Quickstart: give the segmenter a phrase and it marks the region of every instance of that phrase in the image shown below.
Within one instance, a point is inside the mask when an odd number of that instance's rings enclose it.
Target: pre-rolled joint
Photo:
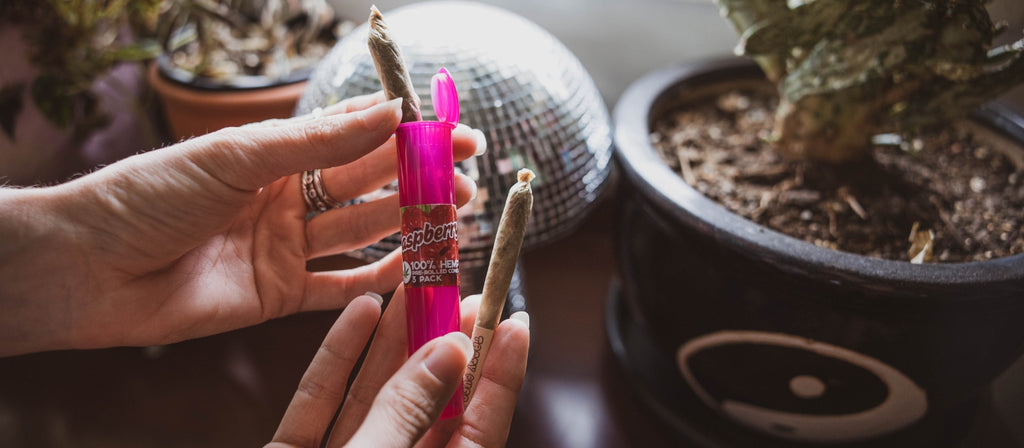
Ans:
[[[403,98],[402,110],[403,110],[402,122],[421,121],[420,100],[414,89],[409,73],[406,67],[399,47],[395,41],[391,38],[390,33],[381,13],[375,6],[371,6],[371,13],[369,19],[369,30],[367,44],[383,88],[388,99]]]

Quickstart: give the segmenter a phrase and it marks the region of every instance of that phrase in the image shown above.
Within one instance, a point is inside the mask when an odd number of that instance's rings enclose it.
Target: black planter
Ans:
[[[160,75],[166,79],[190,88],[214,92],[228,92],[242,90],[265,89],[279,86],[304,82],[308,80],[313,71],[313,67],[309,67],[292,71],[279,78],[275,78],[259,75],[239,75],[224,79],[216,79],[194,74],[175,65],[167,54],[161,54],[155,60]]]
[[[640,392],[654,408],[694,441],[725,445],[911,443],[939,444],[955,439],[972,414],[978,396],[994,378],[1021,355],[1024,344],[1024,255],[973,263],[919,265],[870,258],[822,248],[762,227],[734,214],[695,191],[664,163],[649,142],[651,125],[660,112],[672,107],[688,92],[723,81],[756,82],[763,76],[754,64],[738,58],[695,63],[653,73],[634,83],[622,96],[614,112],[616,154],[625,175],[626,192],[616,238],[622,288],[610,297],[608,319],[612,348]],[[1024,142],[1024,121],[994,105],[980,112],[978,119]]]

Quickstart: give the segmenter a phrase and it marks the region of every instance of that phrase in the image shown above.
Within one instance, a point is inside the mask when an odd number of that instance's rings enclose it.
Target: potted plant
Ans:
[[[62,1],[6,2],[0,5],[0,40],[7,52],[0,84],[0,179],[17,184],[32,184],[59,181],[93,166],[111,162],[155,143],[144,104],[147,97],[139,62],[153,57],[158,51],[152,34],[160,0],[135,2],[114,1],[66,2]]]
[[[291,116],[307,78],[318,61],[351,26],[350,22],[339,20],[326,0],[296,2],[276,0],[169,0],[160,16],[159,33],[164,52],[150,68],[148,78],[163,100],[164,108],[171,130],[176,137],[185,138],[222,128],[267,119]]]
[[[617,156],[628,184],[616,242],[622,286],[608,301],[608,328],[613,350],[644,400],[677,429],[697,441],[720,445],[790,446],[794,443],[936,445],[952,444],[968,429],[980,395],[991,380],[1020,356],[1024,345],[1024,259],[1018,242],[1021,224],[1024,121],[988,100],[1024,80],[1024,41],[993,49],[990,42],[997,33],[981,1],[834,1],[718,0],[723,14],[741,33],[739,50],[756,61],[733,59],[690,64],[653,73],[631,85],[615,107]],[[926,207],[907,205],[933,183],[955,185],[968,198],[951,200],[955,209],[996,189],[1010,198],[1007,203],[982,203],[980,210],[1009,209],[1002,222],[989,223],[1005,251],[988,253],[970,236],[939,200],[923,194]],[[856,238],[842,238],[848,227],[869,227],[887,208],[866,206],[871,195],[890,205],[899,241],[898,250],[873,250],[887,238],[875,238],[864,253],[853,253]],[[1001,177],[956,179],[942,170],[922,170],[922,166],[964,168],[979,162]],[[764,187],[752,201],[728,194],[750,180]],[[786,235],[795,227],[814,228],[836,238]],[[798,207],[792,219],[767,216],[778,204]],[[761,128],[760,134],[729,134],[728,126]],[[706,177],[713,165],[740,178]],[[744,167],[731,165],[746,154],[762,157]],[[712,146],[738,146],[739,153],[713,153]],[[681,104],[701,100],[706,104],[680,114]],[[662,158],[658,148],[677,154],[676,160]],[[778,101],[774,113],[760,104]],[[889,223],[873,230],[884,237]],[[777,100],[759,95],[775,90]],[[975,120],[961,119],[974,110]]]

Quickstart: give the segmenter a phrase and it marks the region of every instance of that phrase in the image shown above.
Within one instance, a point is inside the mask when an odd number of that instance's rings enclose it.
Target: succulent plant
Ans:
[[[263,77],[275,81],[286,77],[293,72],[314,66],[344,31],[345,22],[339,21],[326,0],[168,0],[160,19],[159,32],[165,53],[170,57],[172,64],[192,77],[199,76],[228,85],[234,84],[233,78],[249,76]]]
[[[993,40],[1006,26],[993,24],[983,0],[716,0],[722,14],[741,35],[736,53],[752,56],[776,85],[781,96],[771,141],[786,156],[838,163],[860,158],[868,153],[875,135],[886,133],[907,133],[958,118],[1024,81],[1024,39],[993,49]]]
[[[147,60],[159,52],[155,40],[148,38],[159,11],[160,0],[41,0],[28,2],[11,1],[0,4],[0,25],[18,25],[29,50],[28,58],[39,73],[29,84],[11,83],[0,86],[0,127],[13,140],[16,119],[23,107],[22,92],[27,91],[30,98],[47,119],[60,128],[70,130],[81,141],[93,131],[106,125],[108,117],[100,108],[98,99],[91,89],[95,80],[119,63]]]

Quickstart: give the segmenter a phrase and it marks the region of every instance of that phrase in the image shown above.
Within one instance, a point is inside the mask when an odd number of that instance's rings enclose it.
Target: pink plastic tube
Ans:
[[[409,355],[432,339],[460,330],[459,266],[451,133],[458,120],[458,102],[453,83],[446,70],[442,69],[432,80],[432,95],[436,113],[441,121],[422,121],[402,123],[395,132],[398,156],[398,180],[402,227],[403,280],[405,288]],[[460,415],[463,410],[461,384],[443,411],[441,418],[448,418]]]

